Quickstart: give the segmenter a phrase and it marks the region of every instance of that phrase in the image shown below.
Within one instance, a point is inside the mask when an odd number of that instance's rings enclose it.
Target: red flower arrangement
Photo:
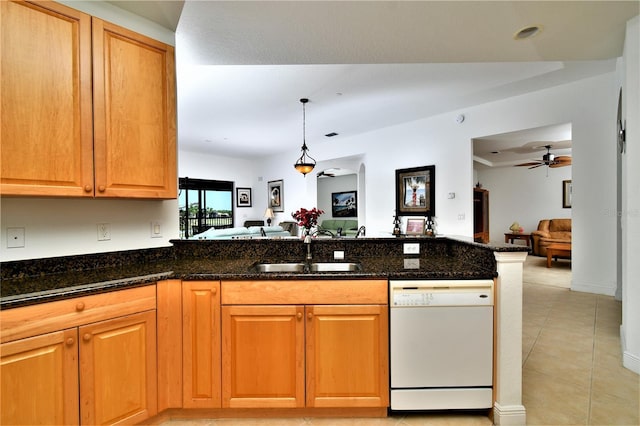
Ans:
[[[294,213],[292,213],[292,217],[297,221],[299,226],[306,228],[307,230],[314,226],[316,227],[319,216],[325,212],[314,207],[310,210],[302,208]]]

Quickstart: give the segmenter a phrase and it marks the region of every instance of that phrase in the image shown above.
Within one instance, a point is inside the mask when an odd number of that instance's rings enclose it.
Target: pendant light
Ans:
[[[302,154],[298,159],[294,165],[295,169],[306,177],[306,174],[310,172],[314,169],[316,162],[317,161],[308,155],[308,149],[306,145],[306,117],[305,104],[310,101],[303,97],[300,101],[303,107],[303,144],[301,148]]]

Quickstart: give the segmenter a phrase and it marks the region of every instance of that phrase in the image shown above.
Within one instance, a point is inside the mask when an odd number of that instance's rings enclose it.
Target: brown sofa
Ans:
[[[552,243],[571,243],[571,226],[572,228],[571,219],[565,218],[560,219],[545,219],[540,221],[537,230],[532,232],[531,236],[533,247],[533,255],[546,256],[546,247]]]

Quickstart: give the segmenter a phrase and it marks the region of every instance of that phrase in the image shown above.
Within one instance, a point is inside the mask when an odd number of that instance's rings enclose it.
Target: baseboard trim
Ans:
[[[640,375],[640,357],[637,356],[627,351],[623,351],[623,366],[628,369],[635,373]]]
[[[576,291],[597,294],[605,295],[610,296],[615,296],[616,289],[614,285],[614,287],[606,287],[588,284],[583,284],[577,283],[574,279],[571,284],[571,290]]]
[[[636,373],[636,374],[640,374],[640,357],[633,354],[626,350],[626,335],[624,325],[623,323],[620,327],[620,338],[623,362],[623,366],[628,369]]]
[[[522,405],[517,405],[501,406],[499,403],[495,402],[493,411],[494,415],[494,425],[526,425],[526,408]]]

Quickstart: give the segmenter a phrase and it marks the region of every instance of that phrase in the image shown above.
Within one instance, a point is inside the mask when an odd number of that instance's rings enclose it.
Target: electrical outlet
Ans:
[[[404,260],[403,258],[404,269],[419,269],[420,267],[420,259],[416,258],[405,258]]]
[[[406,254],[419,254],[420,252],[420,244],[418,243],[404,243],[403,246],[403,253]]]
[[[21,227],[20,228],[16,227],[17,228],[7,228],[7,248],[21,248],[25,247],[25,228]]]
[[[108,223],[100,223],[98,224],[97,225],[97,240],[100,241],[107,241],[111,239],[111,235],[110,224]]]
[[[458,216],[458,220],[465,220],[465,214],[463,213],[459,213]]]
[[[157,221],[152,221],[150,225],[150,237],[153,238],[161,238],[162,236],[162,230],[161,223]]]
[[[344,251],[334,251],[334,260],[344,260],[344,255],[345,255]]]

